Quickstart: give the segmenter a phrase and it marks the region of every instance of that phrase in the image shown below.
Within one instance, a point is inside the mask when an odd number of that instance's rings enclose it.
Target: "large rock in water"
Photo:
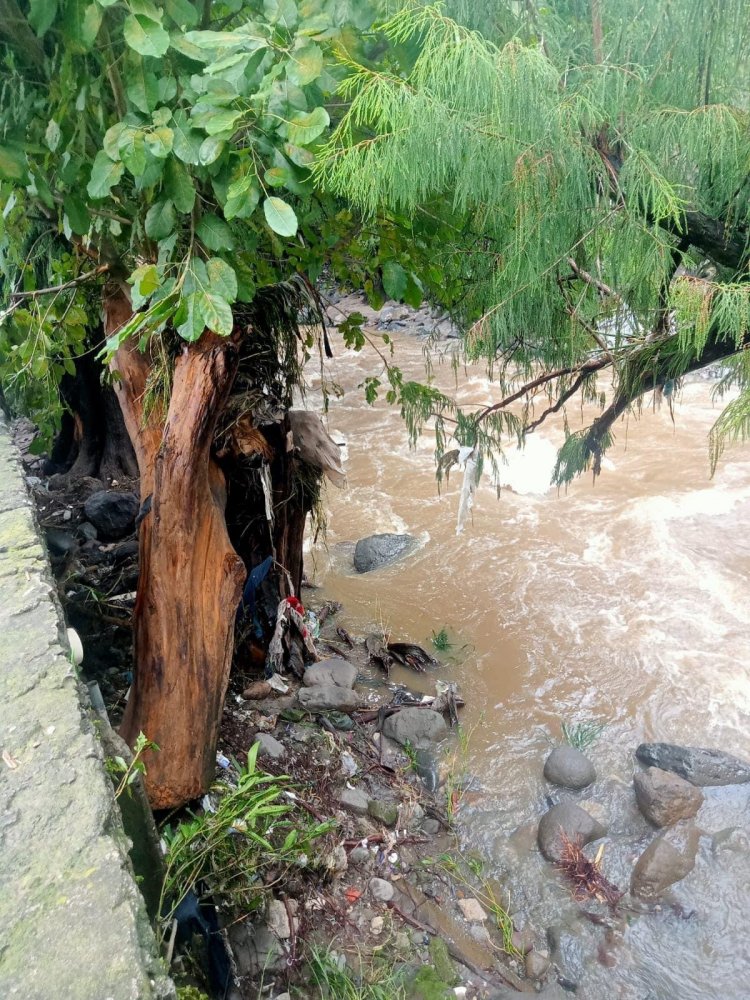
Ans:
[[[414,536],[407,534],[384,533],[375,534],[359,540],[356,545],[354,553],[354,567],[360,573],[366,573],[394,562],[415,549],[418,543]]]
[[[636,773],[634,777],[634,790],[639,807],[645,818],[658,827],[670,826],[681,820],[694,817],[703,803],[704,799],[703,793],[696,787],[676,774],[650,766],[646,771]]]
[[[565,801],[550,808],[540,820],[537,837],[540,850],[546,859],[553,862],[561,860],[564,848],[564,841],[577,842],[582,846],[605,835],[607,830],[587,812],[572,802]]]
[[[429,709],[422,709],[414,707],[407,707],[392,715],[384,721],[382,729],[383,734],[390,739],[394,740],[402,746],[409,745],[415,748],[427,748],[444,738],[447,734],[447,726],[441,714]]]
[[[688,825],[680,828],[675,828],[659,836],[647,847],[638,860],[633,871],[631,881],[631,892],[638,897],[648,900],[655,899],[668,887],[684,878],[694,867],[699,841],[699,833],[695,827]]]
[[[133,493],[108,490],[101,490],[92,494],[85,502],[84,509],[87,521],[94,525],[102,540],[111,541],[122,539],[133,530],[140,506],[138,498]]]
[[[356,679],[356,667],[352,664],[340,657],[331,657],[307,667],[303,676],[303,685],[310,687],[320,685],[334,686],[351,689]]]
[[[718,750],[681,746],[664,743],[643,743],[636,749],[636,756],[643,764],[676,773],[694,785],[701,786],[715,786],[750,782],[750,764],[731,755]]]
[[[554,784],[573,789],[581,789],[593,783],[596,778],[596,771],[591,761],[579,750],[571,746],[562,746],[554,749],[546,760],[544,768],[544,777],[549,781]]]

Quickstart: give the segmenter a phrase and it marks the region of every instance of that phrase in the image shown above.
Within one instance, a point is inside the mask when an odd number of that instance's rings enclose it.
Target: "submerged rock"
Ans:
[[[581,789],[596,781],[596,772],[593,764],[581,751],[571,746],[562,746],[554,749],[547,758],[544,768],[544,777],[551,783],[573,789]]]
[[[404,746],[408,744],[415,748],[428,748],[433,744],[443,739],[447,734],[448,728],[441,714],[428,709],[422,709],[414,707],[407,707],[384,720],[382,729],[385,736]]]
[[[413,551],[418,543],[416,538],[409,534],[383,533],[369,536],[358,541],[354,553],[354,567],[360,573],[367,573],[394,562]]]
[[[320,685],[334,686],[351,689],[356,679],[356,669],[354,665],[340,657],[333,657],[311,665],[305,671],[303,677],[303,685],[310,687]]]
[[[572,842],[578,841],[582,846],[605,835],[607,830],[588,813],[574,803],[566,801],[552,807],[540,820],[537,837],[539,848],[546,859],[553,862],[561,860],[564,844],[564,838]]]
[[[634,777],[635,794],[638,805],[645,818],[658,827],[670,826],[681,820],[694,817],[703,803],[704,799],[703,793],[691,783],[671,772],[650,766],[646,771],[636,773]]]
[[[636,749],[636,756],[643,764],[676,773],[696,786],[711,786],[750,782],[750,763],[718,750],[674,745],[666,743],[643,743]]]
[[[134,493],[109,490],[98,490],[85,501],[84,510],[87,521],[93,525],[102,539],[109,541],[122,539],[134,529],[135,521],[139,511],[139,501]]]
[[[648,900],[658,897],[666,888],[682,879],[693,870],[699,841],[699,831],[691,825],[680,829],[677,828],[659,836],[647,847],[638,860],[633,871],[631,881],[631,892],[636,896]]]

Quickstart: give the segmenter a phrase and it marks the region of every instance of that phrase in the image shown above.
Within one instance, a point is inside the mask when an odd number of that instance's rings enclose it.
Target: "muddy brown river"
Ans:
[[[438,675],[456,681],[466,702],[461,721],[470,735],[467,768],[475,780],[460,812],[464,848],[482,853],[486,871],[507,885],[511,910],[543,940],[549,928],[559,945],[558,964],[582,1000],[743,1000],[750,995],[750,785],[709,790],[696,822],[702,833],[695,869],[669,895],[662,910],[625,920],[609,933],[580,919],[569,889],[536,851],[533,829],[549,800],[563,797],[541,777],[544,758],[561,739],[561,725],[593,722],[605,727],[588,752],[597,767],[598,781],[582,793],[570,793],[609,825],[602,865],[610,879],[627,888],[634,861],[655,834],[639,815],[632,792],[635,746],[646,739],[709,746],[750,757],[750,447],[730,450],[711,480],[706,436],[721,407],[711,401],[712,381],[698,376],[683,387],[672,422],[667,405],[620,424],[597,483],[582,477],[564,493],[548,486],[563,425],[545,424],[520,452],[510,447],[499,501],[488,473],[477,492],[472,518],[459,536],[455,527],[461,474],[455,470],[440,496],[436,488],[432,436],[427,432],[412,450],[399,414],[384,404],[367,407],[357,386],[375,368],[372,354],[347,352],[338,342],[332,374],[347,392],[331,404],[328,425],[347,441],[347,488],[329,488],[327,540],[307,552],[307,572],[323,585],[323,594],[345,604],[347,624],[364,636],[378,622],[396,637],[429,644],[431,635],[445,627],[451,643]],[[421,541],[419,549],[407,559],[364,576],[352,570],[352,543],[369,533],[407,530]],[[478,368],[461,373],[458,396],[478,406],[500,397]],[[416,378],[423,373],[422,341],[395,333],[397,363]],[[402,672],[397,679],[422,690],[434,691],[434,677]],[[439,384],[453,386],[449,364],[435,368]],[[591,416],[569,411],[571,426]],[[320,403],[314,387],[306,405]]]

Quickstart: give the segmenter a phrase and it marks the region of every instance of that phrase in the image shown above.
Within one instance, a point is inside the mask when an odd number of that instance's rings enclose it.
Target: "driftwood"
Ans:
[[[386,673],[389,677],[394,660],[390,654],[388,649],[377,635],[370,635],[365,640],[365,647],[368,654],[369,661],[378,664]]]
[[[439,662],[418,644],[397,642],[395,643],[389,642],[387,645],[387,651],[403,665],[408,666],[418,672],[424,672],[427,666],[437,666]]]

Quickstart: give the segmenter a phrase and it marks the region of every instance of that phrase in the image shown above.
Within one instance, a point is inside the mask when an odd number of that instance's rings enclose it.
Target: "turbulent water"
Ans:
[[[500,500],[489,478],[478,488],[471,522],[456,536],[460,472],[437,495],[432,438],[427,434],[410,450],[400,415],[384,405],[367,407],[357,386],[373,369],[373,358],[338,348],[333,375],[347,393],[332,403],[328,426],[346,437],[348,488],[328,491],[327,542],[307,552],[308,573],[324,584],[324,595],[342,601],[355,632],[380,621],[396,637],[428,643],[432,632],[446,627],[452,644],[440,674],[456,680],[467,703],[462,720],[471,733],[468,769],[479,778],[479,791],[467,795],[462,811],[465,845],[480,851],[510,891],[511,907],[541,935],[553,924],[562,934],[565,974],[577,982],[581,1000],[743,1000],[750,995],[750,785],[711,791],[697,821],[703,833],[695,869],[671,894],[684,910],[682,918],[671,909],[632,919],[624,931],[604,940],[604,931],[579,920],[568,889],[535,851],[532,825],[544,810],[551,789],[541,777],[544,757],[561,736],[561,723],[598,722],[605,727],[590,751],[600,779],[580,796],[610,823],[603,865],[610,878],[626,887],[634,860],[653,836],[633,805],[633,749],[645,739],[716,747],[750,757],[750,447],[731,450],[712,480],[709,475],[707,433],[718,413],[707,379],[685,384],[672,419],[666,406],[620,424],[600,480],[580,479],[564,493],[548,486],[563,426],[545,423],[522,450],[508,453]],[[403,562],[362,577],[353,572],[351,543],[365,534],[406,530],[421,539],[420,550]],[[481,406],[499,397],[482,372],[469,370],[460,376],[461,399]],[[422,372],[422,344],[415,338],[396,334],[396,362],[416,377]],[[452,386],[450,367],[437,367],[438,382]],[[571,421],[590,420],[592,414],[568,414]],[[415,687],[414,674],[398,678]]]

